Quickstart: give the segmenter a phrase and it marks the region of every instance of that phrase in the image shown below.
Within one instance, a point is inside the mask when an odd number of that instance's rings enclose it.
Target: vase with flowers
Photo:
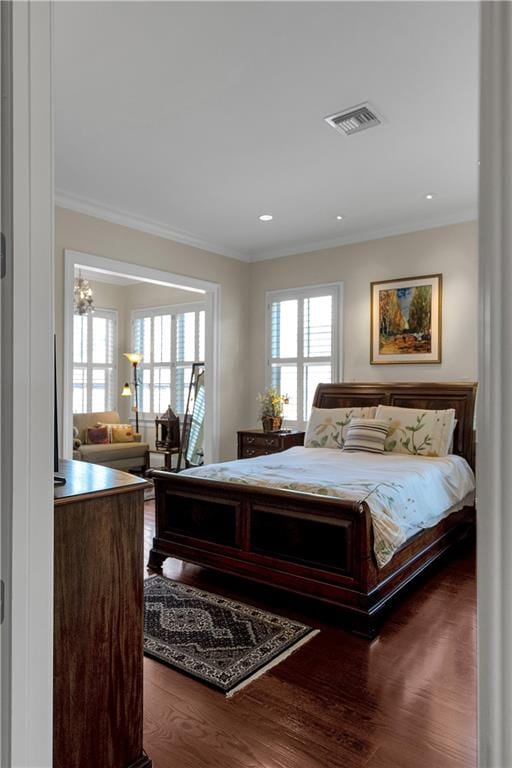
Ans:
[[[282,425],[284,405],[289,403],[288,395],[281,395],[275,387],[270,387],[262,394],[258,394],[258,400],[260,408],[260,416],[264,432],[279,431]]]

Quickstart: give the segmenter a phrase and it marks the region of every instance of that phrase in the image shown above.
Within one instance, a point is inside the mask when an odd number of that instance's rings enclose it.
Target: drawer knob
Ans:
[[[256,438],[249,436],[246,437],[246,442],[249,444],[253,444]]]

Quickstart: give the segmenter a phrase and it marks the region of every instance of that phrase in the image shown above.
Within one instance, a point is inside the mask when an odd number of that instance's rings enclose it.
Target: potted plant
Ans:
[[[283,406],[289,402],[288,396],[280,394],[275,387],[270,387],[262,394],[258,393],[258,400],[260,407],[260,416],[264,432],[278,431],[281,429],[283,418]]]

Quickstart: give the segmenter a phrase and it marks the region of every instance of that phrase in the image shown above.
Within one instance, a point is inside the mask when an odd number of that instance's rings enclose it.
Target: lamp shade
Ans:
[[[121,396],[128,397],[130,397],[132,394],[131,390],[130,385],[126,382],[123,387],[121,394]]]
[[[133,352],[131,353],[124,353],[124,355],[132,364],[136,364],[140,363],[143,357],[144,356],[140,353]]]

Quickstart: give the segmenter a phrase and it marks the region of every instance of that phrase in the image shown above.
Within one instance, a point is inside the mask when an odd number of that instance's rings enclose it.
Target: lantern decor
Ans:
[[[167,411],[159,417],[155,418],[155,447],[157,450],[177,452],[180,446],[180,432],[179,419],[174,413],[169,404]]]
[[[74,312],[79,315],[84,315],[93,313],[95,309],[93,298],[93,293],[88,280],[81,277],[79,273],[79,277],[75,279],[74,288]]]

